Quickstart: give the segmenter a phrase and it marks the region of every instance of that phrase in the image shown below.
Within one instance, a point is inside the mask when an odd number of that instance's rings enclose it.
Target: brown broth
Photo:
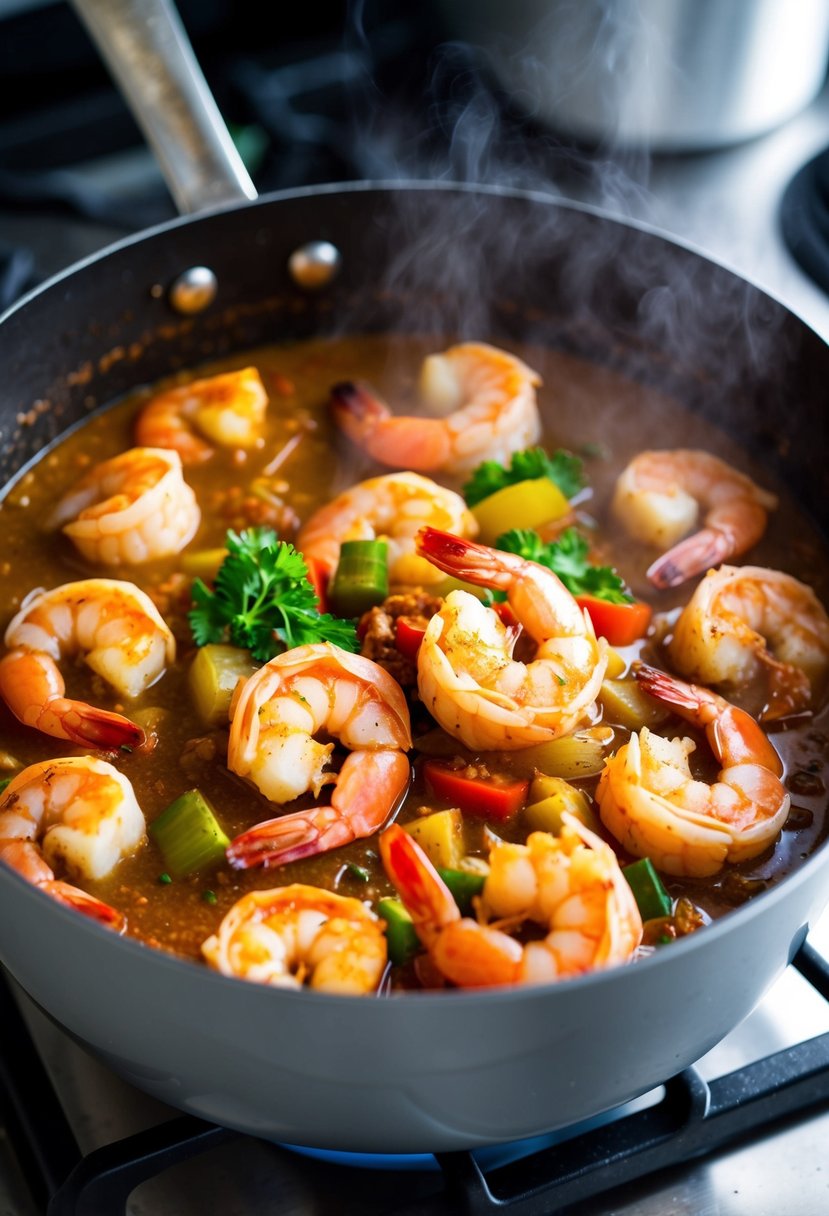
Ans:
[[[0,562],[7,619],[30,590],[97,574],[127,578],[153,594],[178,638],[179,660],[160,682],[128,706],[118,705],[111,691],[78,664],[65,671],[70,694],[157,723],[158,744],[151,757],[125,754],[116,761],[130,779],[149,823],[180,793],[197,786],[213,802],[230,837],[272,815],[274,809],[258,791],[228,771],[224,761],[227,731],[205,732],[193,710],[185,676],[195,651],[186,621],[189,580],[178,573],[178,558],[114,571],[88,567],[63,535],[44,526],[51,506],[89,466],[132,446],[133,419],[152,391],[147,388],[100,414],[66,437],[13,485],[0,505]],[[246,526],[245,489],[292,439],[302,437],[271,479],[285,506],[279,512],[282,539],[294,539],[291,527],[352,482],[380,471],[336,435],[326,415],[328,388],[338,380],[359,378],[369,381],[402,412],[410,405],[422,356],[446,344],[439,339],[371,336],[269,347],[201,368],[165,384],[254,364],[259,370],[271,398],[263,447],[249,455],[218,450],[210,462],[185,469],[203,508],[203,521],[189,552],[222,546],[227,526]],[[653,552],[630,541],[609,519],[608,502],[617,473],[644,446],[705,448],[769,485],[766,473],[753,467],[735,441],[672,401],[614,373],[544,348],[513,349],[544,377],[539,399],[547,425],[544,445],[585,453],[585,471],[593,493],[580,507],[596,523],[601,546],[635,593],[666,614],[689,598],[690,589],[657,594],[644,577]],[[129,933],[145,941],[197,960],[201,944],[242,893],[296,881],[334,887],[338,892],[368,900],[393,891],[377,862],[376,841],[362,840],[328,854],[269,870],[230,871],[162,884],[163,861],[154,844],[148,843],[103,882],[85,884],[88,890],[126,913]],[[666,880],[672,895],[687,894],[712,917],[781,879],[807,857],[824,835],[829,724],[826,715],[789,722],[775,731],[774,741],[783,754],[797,812],[774,849],[713,879],[694,882]],[[782,501],[750,558],[752,563],[782,569],[813,585],[821,600],[829,602],[826,554],[813,527],[801,514],[786,487],[772,486]],[[25,764],[82,750],[22,727],[0,703],[0,747]],[[399,819],[406,822],[428,800],[418,771]],[[480,822],[468,828],[469,850],[483,850]],[[370,882],[360,881],[348,863],[370,870]],[[698,752],[704,770],[706,749],[703,741]],[[651,643],[649,656],[659,661],[659,650]]]

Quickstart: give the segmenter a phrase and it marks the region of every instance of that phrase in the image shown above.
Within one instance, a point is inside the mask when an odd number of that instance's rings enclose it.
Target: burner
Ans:
[[[829,147],[802,167],[788,185],[781,202],[780,220],[783,237],[791,253],[801,267],[820,287],[829,293]]]
[[[551,1135],[492,1149],[435,1154],[442,1180],[441,1209],[481,1216],[498,1212],[518,1216],[546,1216],[576,1202],[590,1199],[663,1169],[686,1163],[755,1134],[769,1131],[782,1120],[809,1113],[829,1101],[829,1031],[761,1059],[707,1083],[693,1067],[668,1080],[662,1088],[610,1114]],[[140,1183],[185,1160],[244,1137],[186,1114],[83,1155],[6,980],[0,984],[0,1022],[4,1027],[4,1041],[15,1046],[0,1059],[0,1097],[5,1108],[7,1130],[37,1199],[48,1216],[117,1216],[126,1212],[129,1196]],[[336,1154],[293,1149],[292,1154],[311,1155],[314,1172],[337,1166],[344,1175],[342,1164],[392,1168],[398,1176],[432,1164],[430,1158],[400,1156],[378,1160],[376,1155]],[[824,1000],[829,1002],[829,963],[807,942],[792,964]],[[406,1184],[403,1206],[381,1208],[385,1212],[423,1212],[416,1188]]]

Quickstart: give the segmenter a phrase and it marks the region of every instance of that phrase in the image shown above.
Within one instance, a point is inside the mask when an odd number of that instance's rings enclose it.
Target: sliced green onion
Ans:
[[[622,871],[635,897],[643,921],[668,916],[672,909],[672,902],[657,873],[650,858],[643,858],[628,866],[624,867]]]
[[[363,883],[368,883],[371,877],[369,871],[363,867],[350,861],[346,866],[346,870],[349,876]]]
[[[386,934],[389,959],[393,964],[400,965],[409,961],[421,950],[421,944],[411,917],[400,900],[392,898],[384,898],[378,901],[376,908],[378,915],[386,921]]]
[[[198,789],[187,791],[167,807],[149,827],[149,833],[161,851],[169,871],[177,878],[220,864],[225,858],[225,850],[231,842],[222,829],[211,806]]]
[[[329,584],[327,593],[331,610],[338,615],[348,617],[358,616],[384,600],[388,594],[388,546],[386,541],[378,540],[343,541],[337,567]]]
[[[472,911],[472,899],[481,893],[485,882],[486,875],[473,873],[466,871],[448,868],[438,868],[438,873],[450,891],[461,913],[467,915]]]

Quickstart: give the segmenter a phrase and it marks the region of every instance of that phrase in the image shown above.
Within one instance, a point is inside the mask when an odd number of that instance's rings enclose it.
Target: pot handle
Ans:
[[[155,154],[179,212],[188,215],[220,204],[255,199],[256,191],[203,76],[172,0],[71,0],[74,8],[90,33]]]

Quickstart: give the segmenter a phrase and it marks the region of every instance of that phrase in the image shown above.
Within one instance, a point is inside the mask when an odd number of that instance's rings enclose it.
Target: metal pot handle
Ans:
[[[85,24],[131,108],[157,158],[178,210],[186,215],[224,203],[255,199],[256,191],[201,72],[184,28],[170,0],[71,0],[74,8]]]

